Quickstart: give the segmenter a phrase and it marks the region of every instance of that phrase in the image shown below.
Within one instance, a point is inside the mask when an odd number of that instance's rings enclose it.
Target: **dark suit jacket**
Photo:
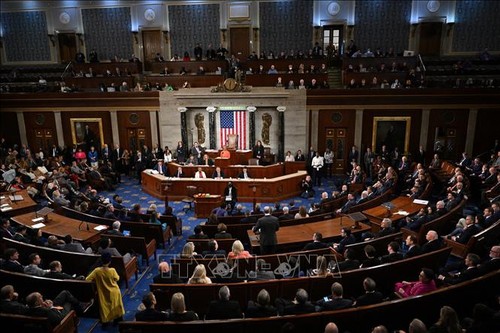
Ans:
[[[337,267],[339,271],[346,271],[359,268],[360,264],[361,263],[357,260],[345,260],[340,262],[339,262]]]
[[[231,201],[236,202],[237,200],[237,189],[233,186],[231,191],[231,195],[232,199]],[[226,187],[224,191],[224,201],[229,194],[229,187]]]
[[[285,220],[290,220],[294,219],[294,216],[291,214],[283,214],[278,217],[278,218],[280,221]]]
[[[211,302],[209,306],[208,311],[206,315],[206,319],[225,319],[238,318],[242,318],[241,310],[238,302],[230,300],[229,301],[217,300]]]
[[[462,244],[467,244],[471,237],[481,231],[479,227],[475,224],[473,225],[472,225],[463,230],[463,232],[457,237],[456,241]]]
[[[303,249],[304,251],[308,250],[312,250],[324,248],[327,248],[329,245],[323,242],[315,242],[317,241],[306,244],[304,248]]]
[[[304,303],[306,304],[290,304],[284,307],[283,312],[284,315],[293,315],[309,313],[314,313],[316,310],[314,305],[309,302]]]
[[[366,293],[356,299],[356,306],[361,306],[375,304],[382,302],[384,298],[383,294],[377,291],[374,292]]]
[[[202,254],[203,257],[214,257],[212,256],[221,257],[225,257],[227,255],[225,250],[208,251],[207,249],[207,251],[203,251]]]
[[[260,245],[265,246],[271,246],[277,243],[276,233],[279,229],[279,225],[278,218],[271,215],[266,215],[260,218],[257,222],[253,229],[255,231],[260,231]]]
[[[480,271],[478,267],[473,267],[464,270],[459,273],[458,276],[452,277],[445,277],[444,282],[450,284],[455,284],[463,282],[474,278],[480,275]]]
[[[1,300],[0,301],[0,312],[14,314],[25,314],[28,312],[29,308],[25,305],[15,300],[10,301],[3,299]]]
[[[440,240],[438,239],[433,241],[425,243],[422,247],[422,253],[427,253],[439,250],[442,246],[442,244]]]
[[[404,256],[400,253],[390,253],[392,254],[385,255],[381,257],[381,263],[386,264],[384,263],[389,263],[393,262],[398,261],[404,258]]]
[[[65,316],[66,316],[68,312],[64,309],[60,310],[58,310],[54,308],[35,307],[33,308],[29,308],[27,315],[38,317],[43,317],[48,318],[48,319],[52,326],[57,326]]]
[[[409,249],[405,254],[405,258],[408,258],[416,256],[421,254],[421,249],[419,245],[415,245]]]
[[[168,320],[169,317],[167,313],[164,313],[155,309],[153,309],[149,308],[142,311],[137,312],[135,316],[136,320],[139,321],[164,321]]]
[[[352,307],[353,302],[349,299],[339,298],[335,298],[328,301],[321,300],[316,303],[319,307],[319,311],[326,311],[342,309]]]
[[[169,274],[164,274],[162,275],[161,273],[157,275],[153,278],[153,283],[159,283],[170,284],[183,283],[183,282],[179,277],[179,276],[175,274],[170,272]]]
[[[248,318],[260,318],[265,317],[276,316],[277,314],[277,310],[275,307],[271,306],[263,307],[257,304],[252,301],[249,301],[247,308],[245,312],[245,317]]]
[[[216,233],[214,236],[215,239],[231,239],[232,237],[233,236],[229,233],[225,232],[220,232],[222,233]]]

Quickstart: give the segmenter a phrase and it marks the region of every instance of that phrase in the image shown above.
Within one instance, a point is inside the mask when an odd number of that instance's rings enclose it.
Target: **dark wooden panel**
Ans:
[[[354,143],[355,121],[355,115],[356,111],[353,109],[345,109],[341,110],[320,110],[318,122],[319,126],[317,132],[318,145],[317,150],[323,153],[326,148],[326,142],[325,140],[328,128],[346,128],[346,138],[344,159],[345,157],[345,160],[350,149]],[[335,158],[338,158],[336,149],[334,149],[335,154]]]
[[[328,74],[281,74],[256,74],[246,75],[245,82],[246,85],[255,86],[276,86],[278,80],[278,76],[282,78],[282,84],[284,88],[288,85],[289,81],[293,80],[295,86],[298,86],[301,79],[304,79],[305,85],[308,86],[311,82],[312,78],[316,80],[318,85],[322,85],[324,82],[328,82]]]
[[[500,122],[500,109],[499,107],[491,109],[479,109],[477,117],[474,142],[473,153],[474,156],[484,153],[494,148],[495,140],[500,140],[500,136],[498,126]],[[487,157],[487,154],[484,156]]]
[[[32,151],[33,152],[37,152],[41,148],[46,149],[49,147],[44,147],[43,143],[41,142],[42,138],[38,137],[35,132],[38,130],[50,131],[52,137],[46,139],[57,145],[57,134],[56,130],[54,112],[24,112],[24,121],[28,140],[28,144]]]
[[[187,73],[195,74],[201,65],[205,70],[206,73],[215,73],[219,66],[223,71],[227,71],[228,63],[223,60],[214,60],[212,61],[191,61],[187,62],[181,61],[167,61],[163,62],[151,63],[151,71],[156,74],[161,73],[166,68],[164,67],[168,68],[168,74],[179,74],[183,67]]]
[[[158,83],[164,86],[168,84],[174,87],[175,89],[182,88],[185,82],[189,83],[190,87],[194,88],[197,87],[205,87],[216,86],[224,82],[224,76],[220,75],[201,75],[192,74],[188,75],[179,75],[157,76],[148,76],[144,78],[144,82],[148,82],[152,87]]]
[[[467,132],[467,126],[469,113],[469,109],[446,109],[444,110],[431,110],[430,114],[428,132],[428,139],[427,152],[431,155],[427,157],[428,162],[431,160],[436,139],[436,128],[440,128],[438,135],[445,138],[445,144],[444,151],[440,152],[440,158],[445,159],[458,160],[465,148],[465,143]]]
[[[120,143],[121,149],[130,149],[127,138],[127,130],[132,128],[135,129],[145,129],[146,133],[146,143],[148,147],[152,147],[151,142],[151,129],[150,116],[149,112],[143,111],[122,111],[117,113],[118,124]]]
[[[1,137],[5,139],[9,146],[11,146],[15,143],[21,142],[17,117],[17,114],[14,112],[0,112],[0,129]]]

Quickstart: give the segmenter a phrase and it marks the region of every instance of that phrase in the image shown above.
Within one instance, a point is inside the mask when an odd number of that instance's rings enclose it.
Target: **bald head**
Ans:
[[[329,322],[325,327],[324,333],[339,333],[338,328],[336,324],[332,322]]]

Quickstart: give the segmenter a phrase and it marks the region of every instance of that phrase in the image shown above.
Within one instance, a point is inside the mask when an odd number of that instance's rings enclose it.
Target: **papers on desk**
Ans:
[[[5,198],[5,196],[0,196],[0,200],[6,199]]]
[[[44,217],[40,217],[32,219],[33,224],[34,223],[38,223],[44,221]]]
[[[395,214],[401,215],[404,216],[408,216],[409,214],[409,212],[400,210],[401,211],[396,212]]]
[[[5,212],[14,209],[8,205],[0,208],[1,212]]]
[[[6,203],[4,205],[3,203],[0,207],[1,208],[7,207],[10,205]]]
[[[44,223],[38,223],[34,225],[32,225],[32,228],[37,229],[39,229],[46,226],[45,225]]]
[[[426,205],[428,204],[428,200],[414,199],[413,203],[417,204]]]
[[[104,225],[100,225],[93,228],[96,229],[94,230],[101,231],[107,229],[108,227]]]
[[[22,195],[11,195],[10,194],[9,199],[14,202],[15,201],[20,201],[24,200],[24,199]]]

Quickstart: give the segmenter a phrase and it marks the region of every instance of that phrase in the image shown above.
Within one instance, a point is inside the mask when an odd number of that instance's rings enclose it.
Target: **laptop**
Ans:
[[[123,233],[124,236],[130,236],[130,231],[128,230],[124,230]]]

